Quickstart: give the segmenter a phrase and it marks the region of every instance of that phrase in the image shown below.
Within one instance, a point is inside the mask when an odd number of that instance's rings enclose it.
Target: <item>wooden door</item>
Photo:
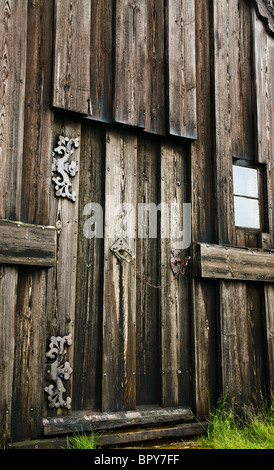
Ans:
[[[62,226],[59,241],[60,262],[52,280],[56,293],[57,304],[51,311],[56,333],[62,336],[71,333],[73,342],[67,353],[73,372],[66,387],[72,401],[69,421],[62,419],[61,429],[66,430],[73,418],[80,427],[107,427],[120,419],[126,424],[135,424],[131,412],[138,412],[145,423],[180,420],[191,417],[190,377],[191,373],[189,271],[175,279],[171,266],[172,252],[181,241],[182,250],[176,254],[183,260],[188,256],[190,249],[190,227],[186,230],[188,203],[188,184],[189,150],[188,145],[169,140],[141,135],[125,129],[113,129],[85,122],[80,127],[66,117],[56,121],[56,130],[67,132],[71,139],[77,130],[80,143],[73,156],[79,162],[79,171],[72,184],[76,191],[76,201],[63,200],[55,209]],[[120,238],[135,258],[134,265],[118,260],[112,250],[113,246]],[[56,433],[56,419],[49,410],[44,433]],[[63,287],[68,280],[71,288],[66,305],[61,304],[61,297],[67,294]],[[65,277],[70,265],[73,269],[69,279]],[[189,241],[184,250],[182,235]],[[68,213],[73,210],[73,220]]]

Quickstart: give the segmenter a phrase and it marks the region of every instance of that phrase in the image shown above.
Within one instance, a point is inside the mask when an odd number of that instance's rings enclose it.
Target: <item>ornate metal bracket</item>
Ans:
[[[63,380],[68,381],[72,373],[72,369],[69,362],[63,362],[66,354],[65,344],[69,346],[72,344],[72,334],[62,337],[56,337],[52,336],[50,340],[49,350],[46,354],[46,358],[55,359],[53,363],[46,364],[46,381],[54,382],[55,385],[50,385],[44,389],[46,393],[48,393],[49,408],[61,408],[71,409],[71,397],[63,398],[66,390],[63,384]]]
[[[74,177],[78,171],[78,167],[76,161],[70,161],[70,157],[72,156],[74,152],[73,147],[78,149],[79,145],[79,138],[71,139],[67,137],[59,136],[58,147],[53,150],[52,155],[53,159],[52,166],[52,180],[55,185],[56,196],[65,198],[65,197],[74,202],[76,201],[76,195],[75,191],[71,191],[71,187],[72,185],[69,177]],[[56,159],[56,154],[63,156]],[[60,176],[54,176],[57,172]]]
[[[269,33],[274,36],[274,0],[252,0],[258,15],[262,20],[268,33]]]

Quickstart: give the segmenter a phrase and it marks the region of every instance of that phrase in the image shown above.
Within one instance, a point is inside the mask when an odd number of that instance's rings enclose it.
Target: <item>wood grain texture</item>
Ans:
[[[260,391],[261,383],[265,383],[265,367],[263,359],[263,341],[261,311],[261,294],[259,289],[244,282],[221,281],[220,286],[220,312],[221,356],[222,366],[221,370],[223,391],[228,391],[228,398],[236,400],[235,406],[237,410],[253,396]]]
[[[0,213],[0,218],[20,221],[21,183],[23,148],[24,116],[24,106],[26,77],[27,29],[27,0],[7,0],[0,3],[0,67],[1,71],[0,94],[0,150],[1,172]]]
[[[225,247],[217,245],[197,244],[197,260],[197,275],[206,278],[244,280],[263,282],[274,282],[274,252],[267,253],[263,250],[258,250],[244,249],[229,247]]]
[[[0,162],[1,166],[0,189],[0,219],[20,220],[21,200],[21,190],[24,120],[24,108],[26,77],[27,31],[27,14],[28,4],[27,0],[1,0],[0,5],[0,68],[1,72],[0,89]],[[18,277],[18,268],[5,265],[0,265],[0,350],[1,354],[0,381],[1,390],[0,397],[0,434],[9,437],[12,432],[12,417],[14,410],[12,400],[12,394],[14,374],[14,352],[16,332],[16,312]]]
[[[219,397],[219,380],[218,375],[219,371],[218,362],[219,364],[218,331],[218,314],[219,304],[216,300],[218,297],[218,287],[214,281],[194,278],[192,287],[193,297],[192,303],[193,313],[193,331],[194,363],[193,382],[195,398],[195,417],[200,418],[207,416],[210,410],[210,406],[214,404]]]
[[[11,423],[12,415],[14,411],[12,405],[12,400],[14,372],[14,351],[16,338],[15,337],[16,305],[17,300],[18,268],[11,266],[0,265],[0,352],[1,356],[0,377],[1,392],[0,397],[1,435],[5,434],[8,438],[11,434]]]
[[[37,0],[33,2],[29,1],[28,16],[27,58],[25,109],[22,183],[21,218],[17,220],[33,224],[49,225],[49,203],[50,199],[49,190],[51,186],[51,161],[50,157],[53,147],[53,113],[51,108],[52,76],[52,70],[49,66],[52,62],[54,19],[54,0],[45,1]]]
[[[90,68],[90,114],[93,119],[103,122],[113,122],[113,82],[115,78],[114,71],[113,43],[114,39],[114,4],[113,0],[91,0],[91,45]]]
[[[115,80],[115,121],[121,123],[144,128],[146,124],[146,79],[145,75],[146,65],[146,54],[147,0],[136,0],[132,1],[126,0],[117,0],[116,5],[116,57],[115,61],[116,65]]]
[[[13,402],[12,425],[12,434],[13,438],[18,440],[23,439],[27,436],[42,436],[41,423],[43,416],[44,390],[45,382],[44,384],[45,344],[46,318],[45,312],[46,308],[46,298],[45,291],[46,271],[35,268],[20,267],[19,270],[17,296],[17,304],[15,324],[15,345],[14,370],[17,372],[14,374],[12,398]]]
[[[165,8],[163,0],[147,0],[147,30],[146,59],[146,131],[160,135],[166,135],[166,114],[167,100],[166,85],[166,61],[165,26]]]
[[[51,227],[38,226],[14,222],[0,220],[0,263],[7,264],[44,266],[51,267],[55,266],[56,260],[56,248],[57,244],[56,229]]]
[[[267,345],[268,367],[268,378],[269,382],[270,390],[273,390],[274,384],[274,290],[273,285],[265,285],[264,292],[265,305],[266,325],[265,323],[266,331]]]
[[[189,309],[188,274],[184,278],[180,277],[169,286],[161,291],[161,334],[162,374],[162,407],[175,406],[187,404],[189,399],[190,373],[190,356],[185,352],[189,350]],[[178,226],[182,231],[183,223],[183,204],[187,202],[187,175],[186,148],[173,144],[162,144],[161,151],[161,203],[167,205],[170,210],[161,213],[161,285],[164,285],[173,279],[173,274],[170,267],[171,251],[178,246]],[[172,214],[171,203],[179,204],[178,212]],[[181,260],[186,256],[186,251],[181,249]]]
[[[149,405],[160,402],[160,390],[159,345],[159,291],[148,286],[138,278],[137,280],[137,312],[136,316],[137,332],[137,340],[136,344],[137,352],[136,378],[137,386],[137,405]],[[154,203],[157,207],[159,195],[158,193],[159,187],[158,176],[160,168],[160,145],[153,140],[141,136],[138,140],[138,169],[137,173],[138,181],[137,191],[138,203],[143,204],[147,204]],[[146,210],[145,221],[138,213],[138,238],[136,244],[136,266],[143,278],[152,284],[158,285],[159,281],[159,251],[158,238],[150,238],[149,234],[150,224],[154,224],[150,212]],[[144,230],[144,238],[140,238],[139,234]]]
[[[81,164],[80,168],[81,180],[79,191],[79,223],[77,257],[76,301],[74,371],[73,409],[100,409],[101,405],[102,347],[102,308],[103,286],[103,239],[86,232],[86,224],[91,224],[93,211],[88,209],[90,203],[100,204],[103,208],[104,192],[104,185],[100,176],[104,174],[105,168],[105,130],[87,125],[82,125],[81,148]]]
[[[47,418],[43,420],[44,432],[47,436],[57,433],[60,434],[77,431],[87,431],[93,429],[101,430],[106,429],[117,429],[129,426],[145,426],[155,424],[176,423],[193,418],[193,415],[189,407],[178,407],[166,409],[151,406],[149,409],[146,407],[140,407],[133,411],[105,412],[101,413],[94,411],[73,412],[70,417],[65,417]]]
[[[266,164],[266,176],[267,194],[265,203],[268,208],[269,228],[270,236],[268,240],[267,247],[273,247],[274,241],[273,216],[274,186],[274,139],[272,130],[274,123],[274,104],[273,86],[274,66],[274,39],[266,33],[263,25],[253,11],[253,32],[254,64],[254,70],[256,97],[256,153],[258,162]]]
[[[196,52],[195,21],[195,0],[179,0],[175,2],[172,0],[168,0],[167,5],[167,46],[168,50],[169,102],[169,130],[170,134],[195,139],[197,135],[196,93]]]
[[[136,275],[132,268],[126,263],[120,263],[109,249],[120,238],[125,239],[134,255],[135,251],[136,239],[136,219],[135,210],[137,194],[137,140],[136,136],[116,131],[107,133],[106,155],[105,218],[104,272],[103,317],[102,404],[102,411],[114,411],[135,409],[136,403]],[[128,204],[132,204],[133,212]]]
[[[214,0],[214,63],[215,99],[216,133],[216,161],[215,161],[216,173],[217,209],[218,219],[218,243],[225,244],[236,245],[236,235],[234,221],[233,185],[232,178],[232,157],[237,155],[235,147],[235,143],[240,139],[240,120],[238,102],[239,104],[239,75],[238,71],[239,49],[239,23],[238,0],[233,0],[225,3]]]
[[[54,75],[53,106],[85,114],[90,114],[90,40],[91,2],[88,0],[76,0],[72,2],[69,0],[56,0],[55,5],[55,48]]]
[[[66,359],[70,363],[73,370],[73,355],[75,342],[74,336],[76,294],[77,258],[78,232],[79,176],[79,171],[73,179],[73,189],[77,195],[76,202],[73,203],[67,199],[60,198],[56,198],[54,190],[51,193],[51,202],[50,221],[52,225],[56,226],[58,235],[57,256],[57,264],[55,269],[49,270],[47,274],[46,309],[47,324],[46,337],[46,351],[48,347],[50,336],[66,336],[71,332],[73,343],[68,349]],[[60,135],[66,136],[71,139],[78,137],[81,143],[81,124],[72,120],[56,118],[54,125],[54,134],[57,140]],[[80,145],[74,152],[73,157],[80,169]],[[66,386],[68,396],[72,397],[73,375]],[[60,409],[56,413],[63,414],[69,413],[69,411]],[[49,412],[45,408],[45,413]]]

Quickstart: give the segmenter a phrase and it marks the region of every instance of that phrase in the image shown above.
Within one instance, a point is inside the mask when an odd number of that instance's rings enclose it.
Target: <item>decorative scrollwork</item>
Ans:
[[[73,371],[68,361],[64,362],[64,358],[67,352],[65,348],[66,343],[69,347],[72,343],[72,335],[70,334],[62,338],[61,336],[56,337],[52,336],[50,340],[49,350],[46,354],[46,357],[50,359],[56,359],[53,363],[46,364],[46,381],[51,381],[55,383],[45,387],[45,392],[48,393],[49,408],[61,408],[71,409],[71,398],[69,397],[64,398],[66,390],[63,384],[63,380],[68,381]]]
[[[264,0],[265,3],[268,9],[274,17],[274,0]]]
[[[78,167],[76,161],[70,161],[70,157],[72,156],[74,152],[73,147],[78,149],[79,145],[79,138],[71,139],[67,137],[59,136],[58,147],[53,150],[52,155],[53,159],[52,166],[52,180],[55,185],[56,196],[65,198],[66,197],[70,200],[74,202],[76,201],[76,195],[75,191],[71,191],[72,184],[69,177],[74,177],[78,171]],[[63,156],[59,158],[56,158],[56,154]],[[56,172],[60,175],[55,176]]]
[[[264,24],[267,32],[272,35],[274,35],[274,0],[253,0],[253,3],[255,7],[257,14]]]

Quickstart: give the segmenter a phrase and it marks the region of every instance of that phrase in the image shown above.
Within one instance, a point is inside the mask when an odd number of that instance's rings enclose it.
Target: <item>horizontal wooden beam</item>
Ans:
[[[187,423],[157,427],[152,427],[134,430],[112,431],[104,433],[99,433],[96,439],[97,446],[110,446],[131,443],[136,443],[132,448],[140,448],[135,446],[139,442],[143,442],[151,440],[159,440],[159,447],[161,450],[161,439],[174,438],[178,438],[188,436],[197,436],[205,433],[208,426],[208,422],[204,422]],[[8,444],[8,449],[66,449],[68,444],[67,437],[57,437],[55,438],[47,438],[31,441],[20,442]],[[176,448],[186,448],[190,447],[182,442],[181,446]]]
[[[21,222],[16,222],[5,220],[0,220],[0,263],[5,264],[10,264],[34,266],[54,267],[56,263],[57,231],[55,227],[42,226],[36,225],[25,224]]]
[[[211,245],[199,243],[196,246],[195,276],[205,278],[226,279],[247,281],[274,282],[274,251],[269,251],[256,249],[238,248],[216,245]]]
[[[106,412],[102,413],[90,411],[83,411],[73,412],[70,416],[56,417],[50,417],[43,420],[44,436],[55,435],[59,435],[74,432],[85,432],[94,430],[96,431],[116,429],[127,427],[150,425],[157,425],[169,423],[174,423],[192,419],[193,415],[189,407],[170,408],[151,407],[147,408],[139,408],[135,411],[113,412]]]

